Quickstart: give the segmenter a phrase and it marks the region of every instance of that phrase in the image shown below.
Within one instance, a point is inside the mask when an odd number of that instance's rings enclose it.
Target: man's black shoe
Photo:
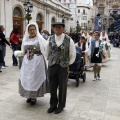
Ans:
[[[31,105],[35,105],[36,103],[36,99],[31,99]]]
[[[50,107],[47,111],[48,113],[52,113],[53,111],[57,109],[57,107]]]
[[[57,114],[63,111],[63,108],[59,108],[59,106],[55,111],[54,109],[54,113]]]
[[[27,98],[26,102],[29,103],[31,102],[31,98]]]

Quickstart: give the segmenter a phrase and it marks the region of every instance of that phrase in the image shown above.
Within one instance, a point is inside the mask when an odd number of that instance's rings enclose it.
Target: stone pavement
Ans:
[[[49,94],[47,94],[42,98],[38,98],[37,104],[34,106],[32,106],[26,103],[26,99],[19,96],[18,91],[18,85],[19,71],[18,67],[12,65],[11,49],[7,48],[6,64],[9,66],[0,73],[0,120],[120,120],[120,59],[120,49],[118,48],[112,48],[111,53],[112,53],[112,57],[110,58],[109,62],[105,63],[102,69],[101,81],[92,81],[93,77],[93,73],[91,69],[85,73],[87,73],[87,81],[84,83],[82,83],[82,79],[80,85],[77,89],[75,86],[75,80],[69,80],[68,84],[68,88],[67,101],[66,107],[63,112],[57,115],[53,114],[54,113],[49,114],[46,112],[49,107],[49,98],[50,98]]]

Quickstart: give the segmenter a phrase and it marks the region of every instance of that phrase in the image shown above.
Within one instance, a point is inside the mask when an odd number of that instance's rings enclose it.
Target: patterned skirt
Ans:
[[[99,55],[97,58],[96,54],[98,54],[99,48],[95,48],[93,55],[91,58],[91,63],[102,63],[102,58],[100,54]]]

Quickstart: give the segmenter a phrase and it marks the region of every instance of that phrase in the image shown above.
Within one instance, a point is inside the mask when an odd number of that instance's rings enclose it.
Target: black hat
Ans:
[[[51,25],[54,27],[57,25],[59,25],[65,27],[65,24],[61,22],[56,22]]]

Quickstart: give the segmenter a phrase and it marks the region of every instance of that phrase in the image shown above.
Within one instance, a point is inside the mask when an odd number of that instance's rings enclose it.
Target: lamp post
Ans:
[[[79,21],[77,19],[77,33],[78,33]]]
[[[64,23],[64,15],[60,15],[62,16],[62,23]]]
[[[23,3],[24,7],[25,10],[26,14],[25,20],[26,18],[28,22],[29,25],[29,21],[32,19],[31,14],[33,10],[33,6],[32,2],[31,4],[29,0],[27,1],[25,0],[24,5]]]

